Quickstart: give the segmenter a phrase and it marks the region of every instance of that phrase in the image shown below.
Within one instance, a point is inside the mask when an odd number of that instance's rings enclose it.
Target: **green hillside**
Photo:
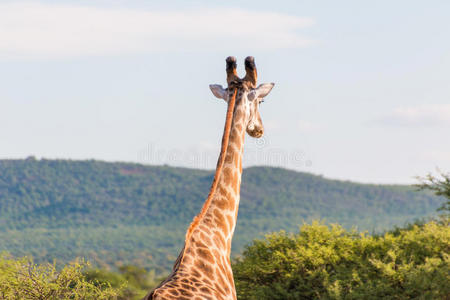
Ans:
[[[127,163],[110,163],[94,161],[46,160],[27,159],[23,160],[0,160],[0,251],[5,250],[17,256],[32,254],[38,261],[58,259],[65,262],[77,256],[86,256],[100,265],[118,265],[131,263],[156,269],[162,271],[168,268],[182,245],[184,232],[193,217],[200,209],[206,196],[212,180],[213,172],[164,166],[149,166]],[[233,248],[235,254],[240,252],[243,246],[264,233],[278,230],[296,231],[300,223],[320,218],[329,222],[338,222],[346,227],[357,226],[359,230],[380,231],[433,213],[443,200],[426,192],[417,192],[412,188],[405,186],[370,185],[325,179],[319,176],[277,168],[253,167],[244,170],[241,193],[241,203]]]

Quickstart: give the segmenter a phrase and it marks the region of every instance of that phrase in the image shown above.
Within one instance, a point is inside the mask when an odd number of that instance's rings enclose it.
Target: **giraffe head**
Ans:
[[[266,83],[256,86],[257,78],[257,73],[254,58],[250,56],[245,59],[245,65],[246,75],[242,79],[238,77],[236,70],[236,58],[231,56],[226,59],[226,67],[228,88],[224,88],[220,85],[216,84],[210,85],[210,89],[215,96],[228,102],[235,89],[237,89],[236,107],[240,106],[244,108],[245,114],[246,130],[249,135],[253,137],[258,138],[262,136],[264,132],[264,126],[263,126],[259,110],[260,103],[263,102],[263,98],[268,95],[275,83]]]

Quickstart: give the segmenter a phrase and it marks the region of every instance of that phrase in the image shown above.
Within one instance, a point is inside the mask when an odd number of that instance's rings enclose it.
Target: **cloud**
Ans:
[[[429,127],[450,125],[450,104],[429,104],[425,105],[404,107],[399,107],[393,110],[393,111],[378,119],[374,120],[374,123],[392,126],[402,126],[407,127],[412,126]]]
[[[300,36],[298,30],[314,25],[314,19],[269,12],[255,12],[239,9],[213,9],[178,11],[154,11],[130,9],[111,9],[89,6],[48,4],[28,2],[0,4],[0,59],[29,58],[55,58],[91,55],[114,55],[140,53],[152,51],[167,51],[188,50],[209,51],[232,47],[236,49],[256,48],[261,49],[296,48],[304,47],[314,44],[313,40]]]

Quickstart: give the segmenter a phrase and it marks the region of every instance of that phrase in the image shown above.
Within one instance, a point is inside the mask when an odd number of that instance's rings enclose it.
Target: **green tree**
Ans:
[[[447,201],[437,210],[442,211],[444,215],[449,216],[450,212],[450,173],[445,173],[441,171],[438,171],[439,175],[435,176],[430,173],[423,177],[418,177],[420,183],[416,185],[420,190],[429,190],[433,191],[437,195],[446,197]]]

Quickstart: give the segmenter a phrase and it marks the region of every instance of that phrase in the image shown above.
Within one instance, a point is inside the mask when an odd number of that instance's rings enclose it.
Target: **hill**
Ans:
[[[169,267],[181,247],[186,228],[203,203],[212,181],[213,172],[164,166],[149,166],[127,163],[110,163],[98,161],[45,160],[26,159],[22,160],[0,160],[0,251],[5,250],[17,256],[31,254],[39,261],[58,259],[65,262],[77,256],[88,257],[99,265],[114,266],[131,263],[163,271]],[[244,170],[241,193],[241,203],[233,248],[235,254],[239,253],[245,244],[267,232],[280,230],[295,231],[303,222],[321,218],[329,222],[338,222],[346,227],[357,226],[359,230],[380,231],[432,214],[443,200],[426,192],[418,192],[407,186],[370,185],[326,179],[322,177],[278,168],[252,167]]]

